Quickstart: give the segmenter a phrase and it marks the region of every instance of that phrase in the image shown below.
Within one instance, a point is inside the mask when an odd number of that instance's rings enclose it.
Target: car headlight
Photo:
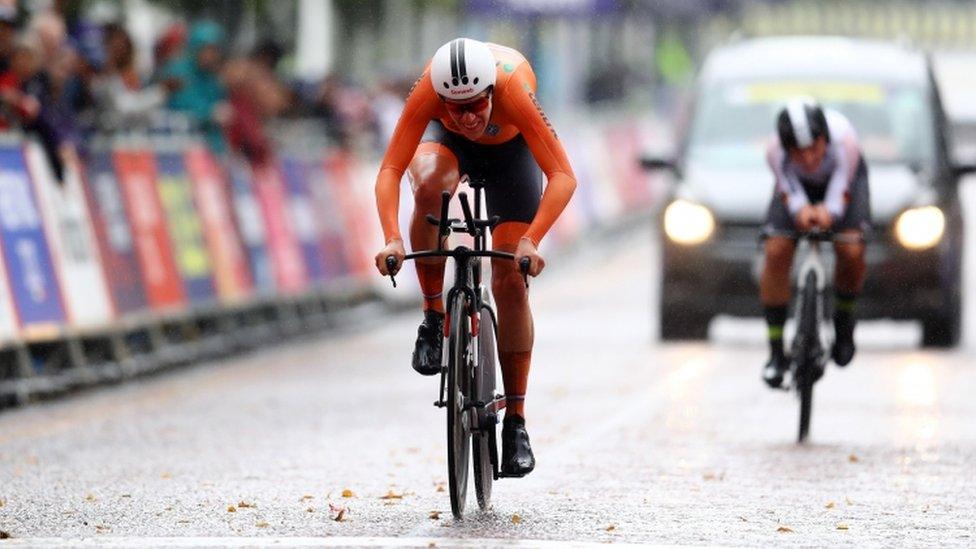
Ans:
[[[674,201],[664,211],[664,230],[668,237],[676,243],[686,245],[697,245],[707,240],[713,232],[715,227],[714,217],[706,207],[686,200],[679,199]]]
[[[945,229],[945,217],[942,211],[936,206],[925,206],[907,210],[898,217],[895,227],[895,234],[899,243],[907,249],[920,250],[934,247],[941,239]]]

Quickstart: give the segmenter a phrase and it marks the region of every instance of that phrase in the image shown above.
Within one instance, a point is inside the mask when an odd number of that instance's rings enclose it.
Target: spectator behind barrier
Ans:
[[[205,134],[208,143],[216,153],[222,154],[227,150],[222,131],[223,124],[227,121],[229,109],[225,102],[227,97],[226,90],[219,78],[219,72],[222,66],[224,54],[223,49],[224,31],[218,24],[207,21],[194,23],[190,32],[188,48],[185,54],[170,62],[161,72],[160,77],[164,80],[172,79],[179,89],[170,95],[168,104],[169,108],[186,113]]]
[[[24,120],[24,128],[38,136],[48,159],[58,180],[63,182],[65,162],[71,163],[77,156],[77,149],[80,142],[77,121],[79,112],[93,104],[85,83],[79,76],[79,58],[75,50],[68,45],[64,22],[56,12],[40,12],[33,20],[30,27],[34,35],[27,36],[30,41],[35,35],[40,45],[42,69],[22,83],[24,92],[37,98],[41,106],[38,115],[32,120]]]
[[[98,125],[104,129],[114,129],[139,127],[146,128],[149,124],[151,114],[156,110],[165,106],[170,92],[178,90],[180,81],[175,78],[168,78],[157,84],[145,88],[135,66],[135,50],[131,37],[124,28],[116,24],[108,24],[103,29],[103,40],[105,56],[104,71],[95,80],[92,86],[99,114]]]
[[[231,146],[245,157],[254,166],[261,166],[271,160],[271,146],[264,129],[264,123],[261,109],[256,97],[255,88],[253,84],[256,67],[248,59],[238,58],[226,63],[223,72],[223,78],[228,90],[232,114],[227,125],[227,136]]]
[[[6,130],[16,126],[32,124],[40,112],[41,105],[37,98],[23,92],[23,83],[33,78],[38,71],[38,54],[36,45],[30,39],[22,38],[15,45],[7,62],[7,70],[0,74],[0,100],[3,106],[3,114],[0,118],[0,130]]]

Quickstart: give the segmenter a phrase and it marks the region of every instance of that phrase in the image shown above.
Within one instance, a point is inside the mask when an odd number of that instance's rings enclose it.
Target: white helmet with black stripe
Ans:
[[[817,138],[824,137],[826,141],[830,141],[829,129],[823,109],[814,99],[807,97],[798,97],[788,102],[777,115],[777,130],[781,145],[787,150],[798,148],[806,148],[812,145]]]
[[[456,100],[464,100],[472,98],[495,84],[496,78],[496,61],[490,49],[485,43],[467,38],[457,38],[445,44],[439,48],[432,59],[430,73],[432,85],[439,95],[447,99]]]

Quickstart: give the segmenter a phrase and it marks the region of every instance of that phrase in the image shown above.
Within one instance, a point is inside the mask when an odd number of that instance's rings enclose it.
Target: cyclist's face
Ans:
[[[451,119],[461,131],[464,136],[470,139],[475,139],[482,136],[490,118],[492,103],[490,91],[486,91],[473,98],[462,102],[444,101],[445,107]]]
[[[825,137],[818,137],[811,146],[803,148],[794,148],[789,151],[790,159],[801,167],[805,172],[811,172],[815,170],[819,167],[825,156],[827,143]]]

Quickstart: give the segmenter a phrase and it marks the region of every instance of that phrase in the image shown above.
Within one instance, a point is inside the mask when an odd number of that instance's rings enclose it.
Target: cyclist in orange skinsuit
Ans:
[[[516,266],[523,257],[530,260],[529,275],[537,276],[546,264],[537,247],[570,200],[577,183],[564,149],[535,96],[536,77],[525,57],[514,49],[459,37],[440,48],[412,89],[385,155],[376,182],[377,205],[386,245],[376,256],[376,266],[383,275],[388,275],[385,259],[392,254],[400,265],[406,253],[398,224],[400,179],[406,170],[414,193],[415,206],[409,230],[412,250],[434,249],[437,245],[437,229],[425,221],[426,214],[439,215],[442,191],[454,193],[462,176],[484,181],[488,214],[501,218],[492,232],[493,249],[514,253],[516,261],[492,260],[492,288],[498,311],[498,348],[507,400],[503,431],[502,472],[521,476],[533,470],[535,462],[526,432],[523,409],[533,342],[533,325],[526,288]],[[424,298],[425,321],[420,326],[412,363],[415,370],[426,375],[439,374],[444,306],[442,296],[445,261],[442,257],[417,260],[417,272]],[[543,174],[548,181],[543,192]]]

